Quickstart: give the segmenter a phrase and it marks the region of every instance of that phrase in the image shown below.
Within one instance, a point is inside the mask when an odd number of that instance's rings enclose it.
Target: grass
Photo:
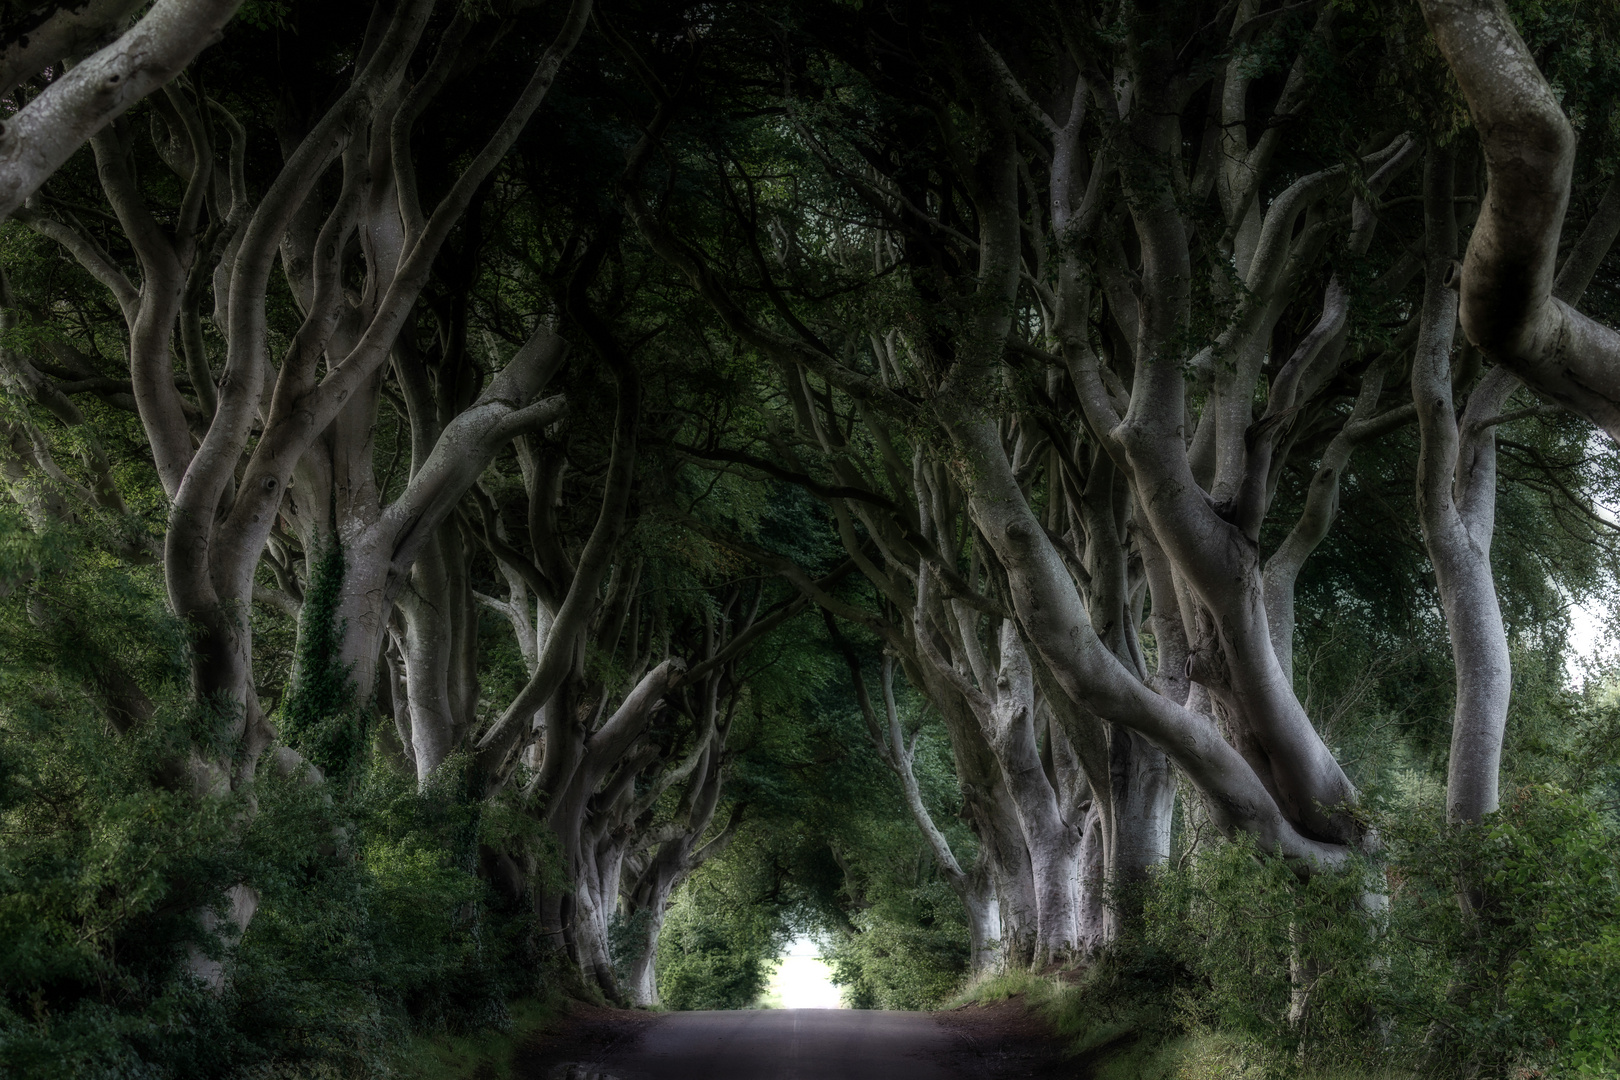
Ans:
[[[1082,971],[1057,974],[1016,971],[984,976],[970,984],[950,1005],[987,1004],[1016,999],[1045,1021],[1065,1045],[1065,1053],[1076,1065],[1076,1075],[1093,1080],[1265,1080],[1270,1075],[1261,1049],[1231,1034],[1188,1024],[1173,1008],[1170,990],[1142,973],[1104,959]],[[1303,1073],[1298,1080],[1416,1080],[1414,1073],[1339,1071]]]
[[[1045,975],[1031,971],[1014,971],[987,976],[971,984],[956,1004],[996,1002],[1019,998],[1048,1024],[1065,1045],[1066,1053],[1088,1072],[1100,1078],[1182,1079],[1159,1060],[1167,1034],[1173,1034],[1179,1026],[1170,1011],[1168,989],[1143,980],[1139,973],[1104,960],[1079,971]]]
[[[543,999],[529,998],[513,1002],[510,1007],[511,1023],[503,1030],[487,1030],[467,1035],[414,1035],[400,1051],[397,1065],[398,1075],[407,1080],[510,1080],[515,1052],[529,1040],[546,1031],[567,1013],[568,998],[557,994]]]

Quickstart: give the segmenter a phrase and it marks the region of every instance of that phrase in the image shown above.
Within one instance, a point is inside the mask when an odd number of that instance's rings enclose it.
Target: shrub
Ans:
[[[1477,826],[1448,826],[1434,807],[1379,822],[1388,846],[1381,862],[1359,862],[1342,873],[1299,874],[1282,860],[1260,857],[1248,841],[1213,845],[1182,870],[1162,873],[1151,890],[1141,938],[1121,940],[1099,968],[1161,965],[1176,1032],[1218,1031],[1238,1040],[1275,1075],[1315,1070],[1420,1070],[1424,1076],[1613,1076],[1620,1053],[1620,839],[1587,800],[1551,786],[1522,787],[1504,808]]]

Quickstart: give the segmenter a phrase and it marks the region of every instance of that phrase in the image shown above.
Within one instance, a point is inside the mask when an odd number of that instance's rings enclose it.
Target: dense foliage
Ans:
[[[248,798],[201,798],[175,782],[176,760],[190,741],[209,737],[219,718],[188,703],[184,688],[184,631],[168,614],[150,568],[128,568],[106,555],[97,530],[59,528],[36,537],[9,516],[5,538],[6,587],[1,623],[5,709],[0,718],[0,989],[0,1061],[9,1075],[47,1078],[256,1075],[265,1067],[368,1075],[390,1072],[403,1037],[413,1029],[461,1030],[501,1024],[509,1000],[569,981],[537,948],[532,929],[478,875],[477,845],[507,828],[497,808],[481,809],[457,789],[454,771],[422,790],[380,762],[352,768],[344,786],[314,788],[266,771]],[[109,727],[96,699],[97,676],[115,662],[154,693],[155,711],[136,731],[120,735]],[[222,903],[226,887],[248,884],[263,898],[251,932],[234,948],[202,924],[199,913]],[[231,993],[210,993],[185,971],[183,961],[195,949],[234,957]]]

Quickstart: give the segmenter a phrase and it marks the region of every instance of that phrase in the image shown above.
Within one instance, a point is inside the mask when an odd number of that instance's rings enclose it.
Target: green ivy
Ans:
[[[312,553],[310,581],[301,614],[292,686],[278,713],[278,727],[282,738],[318,767],[331,783],[344,783],[364,754],[367,733],[364,710],[357,706],[351,666],[339,663],[340,646],[345,625],[337,618],[346,566],[340,538],[334,534],[323,548]]]

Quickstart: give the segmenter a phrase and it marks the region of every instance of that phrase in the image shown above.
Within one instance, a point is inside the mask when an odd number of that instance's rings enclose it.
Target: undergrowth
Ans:
[[[1019,1000],[1041,1018],[1061,1041],[1075,1074],[1093,1080],[1270,1080],[1276,1063],[1263,1047],[1232,1033],[1186,1023],[1174,1010],[1174,995],[1167,995],[1160,980],[1143,980],[1117,957],[1104,957],[1081,970],[1050,974],[1020,971],[991,974],[972,982],[951,1004],[955,1006]],[[1415,1080],[1416,1074],[1390,1071],[1374,1072],[1327,1069],[1295,1073],[1302,1080]]]
[[[1162,871],[1145,896],[1144,918],[1081,968],[1054,974],[1006,973],[981,979],[968,987],[960,1001],[991,1002],[1019,996],[1061,1037],[1080,1075],[1106,1080],[1401,1080],[1422,1075],[1427,1080],[1593,1080],[1620,1077],[1620,839],[1589,800],[1550,786],[1526,786],[1478,826],[1449,826],[1438,813],[1381,822],[1385,856],[1308,876],[1242,842],[1213,844],[1183,869]],[[1458,881],[1470,881],[1470,905],[1458,903]]]
[[[487,1028],[464,1034],[445,1032],[413,1035],[399,1053],[396,1068],[400,1080],[508,1080],[513,1077],[518,1052],[526,1043],[547,1030],[566,1014],[569,999],[552,992],[540,997],[526,998],[510,1003],[510,1021],[500,1028]]]

